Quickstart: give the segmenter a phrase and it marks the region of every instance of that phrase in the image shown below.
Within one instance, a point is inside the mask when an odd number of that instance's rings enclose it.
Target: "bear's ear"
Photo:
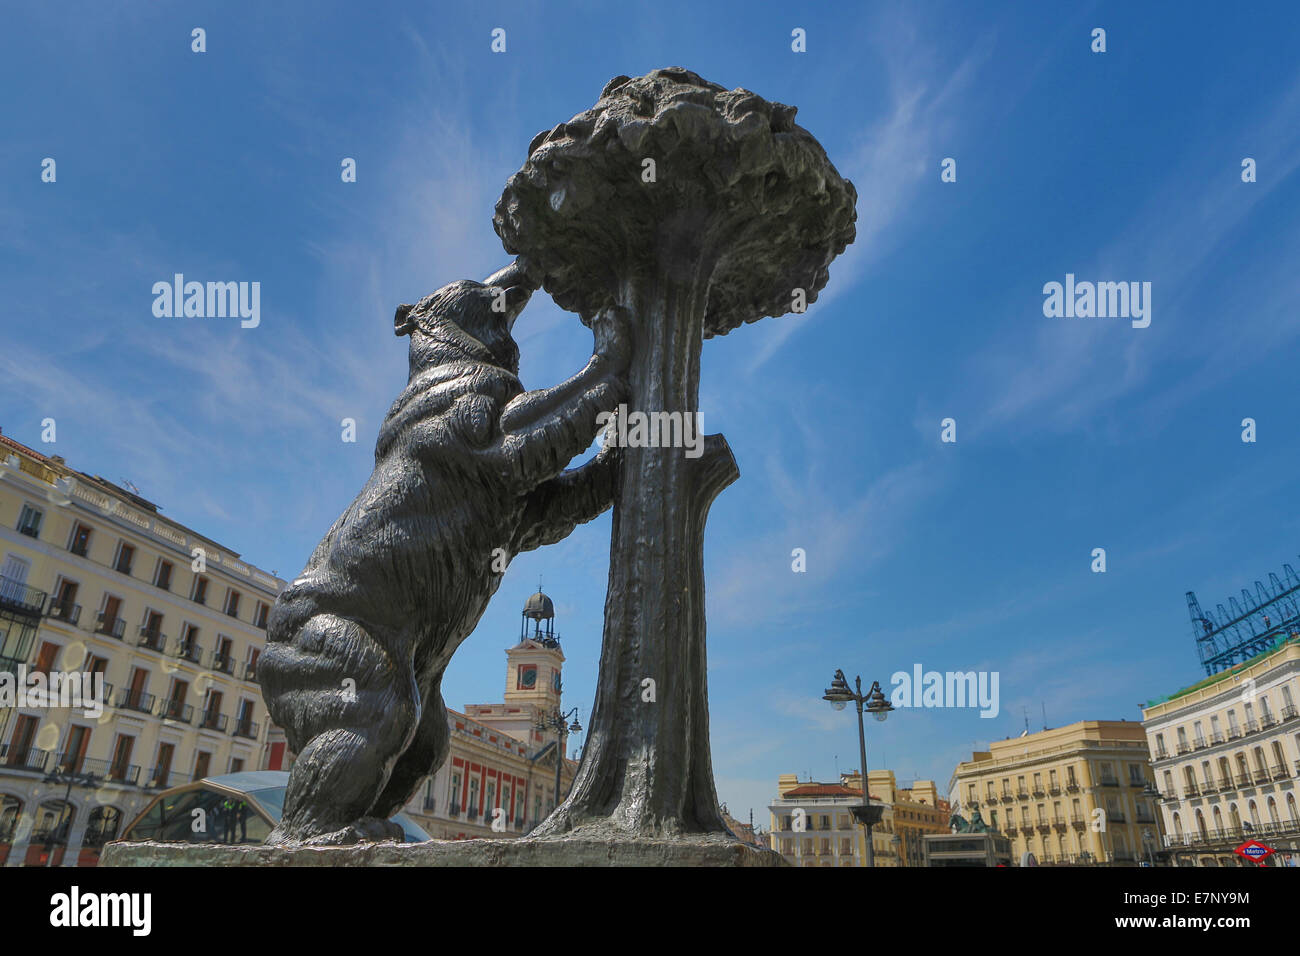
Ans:
[[[394,331],[395,335],[400,336],[407,335],[413,331],[415,327],[415,322],[410,318],[410,314],[415,306],[407,304],[400,304],[396,310],[394,320]]]

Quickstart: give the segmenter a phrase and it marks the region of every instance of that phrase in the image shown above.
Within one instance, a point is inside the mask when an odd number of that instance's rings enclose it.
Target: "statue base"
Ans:
[[[145,842],[107,844],[102,853],[100,867],[294,867],[303,866],[358,867],[392,866],[401,867],[776,867],[789,865],[776,851],[734,841],[717,841],[702,837],[697,840],[604,840],[581,837],[546,839],[434,841],[411,844],[390,842],[338,847],[284,847]]]

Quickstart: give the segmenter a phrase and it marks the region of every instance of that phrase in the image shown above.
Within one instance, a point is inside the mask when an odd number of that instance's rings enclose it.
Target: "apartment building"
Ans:
[[[842,774],[840,782],[830,783],[798,780],[796,774],[783,774],[778,777],[778,797],[769,807],[771,823],[769,837],[770,847],[794,866],[866,866],[866,830],[852,815],[852,808],[863,804],[860,774]],[[894,807],[880,798],[881,788],[893,788],[893,771],[868,771],[871,805],[881,807],[881,821],[871,828],[875,867],[899,866],[902,857],[896,841]]]
[[[978,751],[954,771],[950,798],[955,808],[969,812],[978,810],[986,825],[1011,839],[1014,859],[1028,862],[1028,853],[1038,865],[1134,865],[1139,861],[1151,862],[1160,846],[1162,827],[1154,806],[1155,793],[1144,729],[1137,721],[1081,721],[1069,725],[992,743],[988,751]]]
[[[1165,839],[1172,864],[1187,866],[1246,865],[1232,850],[1251,839],[1259,840],[1279,852],[1272,862],[1300,853],[1300,809],[1297,782],[1300,770],[1300,637],[1290,637],[1244,663],[1212,676],[1143,711],[1143,721],[1159,789]]]
[[[47,456],[0,434],[0,674],[12,692],[20,676],[88,675],[92,688],[103,682],[102,706],[61,706],[67,699],[44,702],[0,692],[0,865],[94,865],[99,851],[156,791],[188,780],[244,769],[279,768],[284,737],[269,725],[255,676],[269,610],[284,581],[240,560],[239,554],[161,515],[155,504],[112,482],[74,470],[59,456]]]

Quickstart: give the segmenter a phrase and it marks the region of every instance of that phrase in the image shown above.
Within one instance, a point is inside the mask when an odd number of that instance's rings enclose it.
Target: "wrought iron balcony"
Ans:
[[[1278,722],[1272,714],[1266,714],[1261,716],[1260,721],[1260,725],[1261,729],[1268,729],[1277,724]]]
[[[423,801],[423,810],[430,812],[436,811],[436,798],[426,795]]]
[[[1023,787],[1019,787],[1017,790],[1017,798],[1022,800],[1029,799],[1029,793],[1027,789]]]
[[[1200,791],[1197,785],[1193,783],[1185,784],[1184,791],[1184,796],[1189,797],[1200,796]]]
[[[8,577],[0,576],[0,609],[28,617],[38,617],[42,612],[48,596],[47,592],[32,588],[23,583]]]
[[[162,718],[180,721],[186,723],[191,723],[194,711],[194,707],[179,700],[160,699],[154,715]]]
[[[1168,759],[1170,756],[1169,752],[1163,747],[1158,747],[1153,759],[1160,760]]]
[[[1245,721],[1244,728],[1246,734],[1251,734],[1256,732],[1260,729],[1257,721],[1253,719]]]
[[[183,659],[196,664],[201,662],[202,652],[201,646],[195,641],[178,640],[174,648],[174,655],[179,658]]]
[[[1070,825],[1076,829],[1081,829],[1085,827],[1087,821],[1080,815],[1072,814],[1070,818]]]
[[[255,681],[256,679],[256,661],[244,664],[244,680]]]
[[[1264,769],[1257,769],[1253,771],[1253,777],[1254,783],[1259,784],[1266,783],[1271,779],[1268,771]]]
[[[1180,741],[1177,745],[1177,754],[1180,756],[1191,752],[1191,746],[1185,741]]]
[[[1228,740],[1232,740],[1240,738],[1242,736],[1242,732],[1240,728],[1236,726],[1230,726],[1227,734]]]
[[[1034,784],[1032,790],[1033,797],[1043,797],[1047,794],[1041,784]]]
[[[1100,781],[1100,785],[1108,787],[1117,787],[1120,785],[1118,779],[1111,777],[1103,777]]]
[[[1060,785],[1056,783],[1049,783],[1048,788],[1048,793],[1053,796],[1057,796],[1061,794],[1062,791]]]
[[[214,670],[233,676],[234,670],[234,662],[230,655],[219,651],[214,651],[212,657],[210,666]]]
[[[1075,779],[1072,778],[1067,781],[1065,787],[1067,793],[1077,793],[1081,788]]]
[[[25,747],[15,749],[7,745],[0,745],[0,758],[6,767],[16,770],[45,771],[51,752],[42,749]]]
[[[138,765],[122,763],[111,763],[106,774],[106,779],[110,782],[122,783],[135,786],[139,781],[140,769]]]
[[[259,725],[255,722],[249,719],[237,720],[231,734],[233,735],[255,740],[258,737]]]
[[[1224,742],[1225,740],[1223,733],[1219,731],[1214,731],[1211,736],[1211,742],[1216,745]]]
[[[1206,748],[1209,745],[1204,737],[1197,737],[1194,741],[1194,748],[1198,750]]]
[[[125,709],[147,714],[151,714],[155,705],[156,699],[155,695],[133,690],[129,687],[121,689],[116,706],[120,709]]]
[[[51,598],[47,611],[47,617],[73,625],[78,623],[81,611],[81,606],[66,599]]]
[[[1067,825],[1067,820],[1062,815],[1053,815],[1052,822],[1053,827],[1059,830],[1064,830]]]
[[[1014,801],[1015,797],[1012,791],[1008,789],[1003,789],[1001,793],[1001,802],[1006,803]]]
[[[1238,788],[1248,787],[1252,785],[1251,776],[1247,773],[1239,773],[1235,775],[1235,781]]]
[[[1300,713],[1294,705],[1287,705],[1282,708],[1281,715],[1282,721],[1285,722],[1300,716]]]
[[[226,730],[228,719],[226,715],[217,711],[209,710],[203,712],[199,726],[202,729],[212,730],[223,732]]]
[[[95,633],[115,638],[119,640],[123,640],[125,625],[125,620],[118,616],[107,617],[101,612],[97,614]]]
[[[147,625],[142,625],[139,629],[139,635],[138,646],[148,650],[163,651],[167,639],[158,628],[151,627]]]

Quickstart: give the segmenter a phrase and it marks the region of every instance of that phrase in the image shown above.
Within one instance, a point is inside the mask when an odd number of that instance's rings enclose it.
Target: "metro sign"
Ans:
[[[1275,852],[1273,849],[1255,840],[1250,840],[1235,849],[1234,852],[1246,859],[1261,865],[1266,858]]]

